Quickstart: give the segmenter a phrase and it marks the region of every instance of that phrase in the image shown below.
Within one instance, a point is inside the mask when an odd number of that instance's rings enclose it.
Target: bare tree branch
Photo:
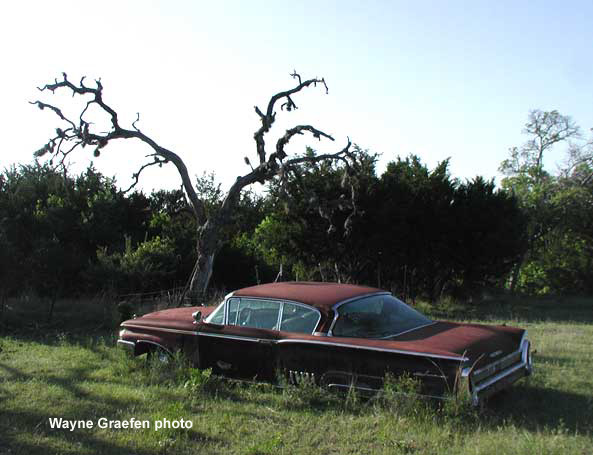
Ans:
[[[136,120],[132,123],[132,127],[137,131],[139,132],[140,130],[136,127],[136,123],[140,120],[140,114],[141,113],[137,112],[137,116]]]
[[[30,104],[37,105],[40,110],[45,110],[43,109],[47,108],[53,111],[63,120],[67,122],[71,125],[73,129],[76,129],[76,125],[70,120],[64,116],[64,115],[60,109],[51,105],[44,103],[40,101],[37,101],[33,102],[29,102]]]
[[[72,127],[67,130],[69,135],[58,137],[65,139],[56,144],[57,137],[52,139],[40,150],[36,154],[40,156],[48,152],[61,156],[61,163],[75,149],[79,146],[84,147],[88,145],[95,146],[94,155],[99,156],[100,150],[113,140],[118,139],[128,139],[133,138],[138,139],[150,146],[154,150],[154,155],[160,157],[159,161],[142,166],[138,172],[132,176],[135,180],[130,189],[137,185],[137,178],[142,170],[149,166],[171,162],[175,165],[181,177],[184,189],[187,194],[191,206],[199,223],[204,223],[206,219],[205,210],[195,191],[184,162],[177,154],[159,145],[152,139],[140,131],[135,125],[139,118],[139,113],[136,120],[132,125],[133,130],[123,128],[119,125],[118,116],[115,110],[103,101],[103,87],[100,80],[96,80],[96,88],[85,86],[83,77],[78,87],[67,79],[67,75],[63,72],[63,81],[56,80],[53,84],[48,84],[38,89],[42,92],[49,91],[53,93],[57,90],[63,89],[70,90],[73,96],[78,95],[82,96],[86,95],[91,96],[79,118],[78,124],[69,119],[56,107],[40,101],[31,102],[41,109],[49,108]],[[99,106],[110,118],[112,129],[105,133],[92,133],[91,124],[84,120],[84,114],[92,104]],[[73,147],[66,151],[62,149],[65,142],[74,142]]]
[[[212,272],[214,257],[224,240],[220,232],[228,224],[234,213],[243,188],[257,182],[263,183],[276,179],[283,181],[290,175],[298,176],[300,165],[307,163],[312,164],[327,160],[340,161],[345,165],[343,188],[350,186],[350,201],[345,196],[336,201],[327,201],[319,205],[320,214],[331,222],[331,215],[334,210],[348,208],[352,210],[347,222],[356,214],[355,191],[351,178],[356,160],[350,149],[351,143],[349,139],[347,145],[339,152],[326,154],[297,157],[287,160],[286,146],[295,135],[301,135],[307,132],[319,139],[324,138],[334,141],[333,137],[310,125],[299,125],[289,129],[276,143],[275,152],[268,156],[265,149],[265,137],[276,120],[275,106],[281,102],[281,110],[291,111],[297,108],[292,96],[312,85],[323,84],[327,95],[329,89],[324,79],[314,78],[303,81],[298,73],[294,70],[291,76],[299,82],[294,88],[276,93],[269,99],[265,112],[255,105],[255,111],[261,121],[261,126],[254,134],[259,164],[254,169],[246,157],[245,162],[250,166],[251,172],[237,178],[228,191],[219,209],[211,214],[206,214],[204,201],[198,197],[184,162],[177,154],[159,145],[137,127],[140,117],[139,112],[129,128],[125,128],[120,125],[117,112],[103,100],[103,86],[99,78],[93,86],[86,85],[84,76],[77,85],[71,82],[64,72],[62,79],[38,88],[42,92],[70,91],[73,97],[80,96],[87,100],[77,120],[70,119],[57,107],[39,100],[31,103],[42,109],[49,109],[68,125],[66,129],[56,129],[56,135],[34,154],[40,156],[50,153],[52,160],[56,158],[64,169],[67,157],[78,148],[92,147],[94,156],[99,156],[103,148],[115,139],[139,139],[153,150],[149,155],[153,160],[142,165],[132,176],[133,182],[125,191],[129,191],[137,185],[141,174],[146,168],[171,162],[176,168],[182,180],[182,187],[198,225],[197,251],[198,255],[195,271],[191,276],[193,290],[204,293]],[[96,131],[94,124],[84,118],[92,107],[98,107],[110,120],[111,128],[105,132]]]
[[[301,76],[295,71],[290,75],[299,81],[298,85],[292,89],[280,92],[272,96],[269,100],[265,114],[255,105],[255,110],[261,120],[262,124],[260,128],[254,133],[254,139],[256,143],[256,149],[261,164],[266,162],[265,140],[264,136],[269,131],[275,120],[276,114],[274,111],[275,104],[286,97],[287,101],[281,105],[282,111],[286,105],[287,112],[297,108],[290,96],[313,84],[315,86],[319,83],[324,85],[327,93],[328,89],[324,79],[311,79],[301,82]]]
[[[296,78],[298,79],[298,83],[300,84],[302,83],[301,76],[295,71],[297,70],[293,70],[293,73],[289,74],[292,76],[290,77]]]
[[[326,154],[311,156],[305,156],[294,158],[286,162],[284,166],[294,166],[305,162],[310,163],[315,163],[320,162],[326,160],[339,160],[345,163],[347,167],[350,167],[350,163],[347,158],[353,158],[349,151],[351,146],[351,142],[349,138],[348,139],[347,145],[340,151],[333,154]]]
[[[140,175],[143,170],[149,167],[156,165],[163,166],[161,165],[169,163],[166,159],[159,159],[159,157],[153,155],[155,159],[151,162],[147,163],[140,167],[138,171],[132,175],[134,182],[126,189],[122,191],[125,193],[129,192],[132,189],[138,184]]]

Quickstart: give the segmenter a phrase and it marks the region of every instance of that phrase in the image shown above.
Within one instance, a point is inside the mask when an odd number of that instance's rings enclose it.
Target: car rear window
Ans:
[[[420,313],[389,294],[382,294],[365,297],[342,305],[338,307],[338,317],[332,329],[332,335],[344,337],[369,338],[389,338],[433,322]]]

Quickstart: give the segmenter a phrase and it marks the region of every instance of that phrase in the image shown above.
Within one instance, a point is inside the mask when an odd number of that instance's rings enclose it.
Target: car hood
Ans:
[[[481,363],[491,361],[501,357],[518,349],[525,330],[519,328],[496,325],[466,324],[442,321],[436,321],[435,323],[392,338],[392,342],[400,344],[413,345],[416,350],[427,352],[444,350],[467,358],[472,363],[477,362]]]
[[[185,307],[163,310],[146,314],[137,318],[124,321],[121,325],[124,327],[134,327],[136,326],[175,329],[180,330],[195,331],[196,329],[192,315],[195,311],[201,311],[204,318],[208,315],[217,307],[213,306],[203,307],[205,306],[197,306],[195,307]]]

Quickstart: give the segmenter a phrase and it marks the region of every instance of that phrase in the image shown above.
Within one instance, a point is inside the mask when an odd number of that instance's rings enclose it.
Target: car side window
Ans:
[[[280,330],[291,332],[311,334],[315,329],[320,317],[319,313],[313,309],[291,303],[285,302],[283,309],[280,327]]]
[[[228,308],[228,315],[227,324],[232,325],[236,325],[236,321],[237,317],[239,304],[240,300],[239,298],[232,298],[227,301]]]
[[[280,302],[254,299],[242,299],[232,299],[229,303],[228,324],[246,327],[251,327],[265,329],[278,330],[278,321],[281,303]]]

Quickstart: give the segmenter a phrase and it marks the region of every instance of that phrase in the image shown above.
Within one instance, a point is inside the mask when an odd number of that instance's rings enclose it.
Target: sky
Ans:
[[[52,112],[39,110],[27,102],[39,99],[59,105],[72,114],[78,104],[68,96],[41,94],[36,88],[54,80],[65,71],[73,82],[86,75],[88,82],[100,78],[104,87],[104,100],[118,111],[122,125],[129,127],[140,113],[140,130],[184,159],[192,176],[213,171],[225,187],[249,169],[243,157],[257,163],[253,134],[260,124],[253,106],[265,107],[271,95],[296,85],[290,74],[294,69],[305,78],[325,77],[330,91],[311,87],[294,98],[299,110],[279,113],[267,143],[272,146],[288,127],[308,123],[335,137],[335,142],[299,137],[286,150],[300,154],[308,144],[320,152],[336,152],[344,147],[348,137],[362,148],[381,155],[378,172],[398,156],[417,155],[430,167],[449,157],[451,176],[467,180],[479,175],[500,180],[498,168],[510,148],[528,140],[521,132],[531,109],[554,110],[572,117],[588,138],[593,122],[593,2],[511,1],[269,1],[63,1],[59,0],[4,2],[0,8],[0,39],[2,66],[0,73],[0,125],[3,140],[0,152],[0,168],[32,162],[33,152],[45,144],[60,124]],[[88,148],[72,156],[71,170],[78,172],[93,162],[96,168],[125,188],[151,151],[132,139],[111,144],[97,159]],[[143,190],[179,188],[180,182],[173,166],[146,169],[140,186]],[[552,171],[564,156],[560,147],[546,157],[545,165]],[[87,119],[101,124],[92,112]]]

